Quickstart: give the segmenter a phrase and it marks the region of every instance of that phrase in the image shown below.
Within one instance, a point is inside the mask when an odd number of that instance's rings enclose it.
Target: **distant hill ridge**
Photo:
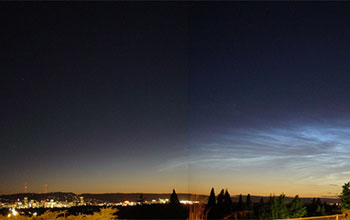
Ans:
[[[135,201],[139,200],[141,195],[144,200],[150,201],[154,199],[157,200],[160,198],[162,199],[166,199],[170,197],[170,193],[89,193],[77,194],[70,192],[53,192],[51,193],[21,193],[4,195],[0,195],[0,201],[5,202],[13,202],[18,199],[23,200],[24,197],[28,197],[29,200],[33,199],[38,201],[42,200],[53,199],[56,201],[67,201],[69,202],[79,200],[79,196],[83,196],[85,201],[110,202],[114,203],[123,201],[127,200],[131,201]],[[186,193],[177,193],[179,200],[190,200],[203,202],[207,202],[208,198],[208,195],[198,195]],[[339,202],[339,198],[329,198],[321,197],[322,202],[333,203]],[[252,195],[251,198],[253,202],[257,202],[263,197],[265,202],[267,202],[269,196],[256,196]],[[309,202],[314,198],[306,197],[300,197],[303,203]],[[237,202],[239,195],[232,196],[233,202]],[[294,198],[292,197],[286,197],[286,201],[289,202]],[[244,201],[246,196],[243,196]]]

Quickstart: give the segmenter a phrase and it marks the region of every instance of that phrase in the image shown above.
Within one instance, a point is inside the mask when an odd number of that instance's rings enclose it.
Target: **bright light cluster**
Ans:
[[[8,217],[14,216],[18,216],[20,214],[14,209],[16,208],[13,208],[9,210],[10,212],[8,215]]]
[[[55,201],[54,199],[48,200],[37,201],[32,199],[30,202],[26,196],[22,202],[19,198],[17,201],[13,203],[0,203],[0,208],[15,208],[19,209],[36,208],[64,208],[76,206],[85,206],[86,204],[81,196],[79,201],[70,201],[72,202],[64,201]]]
[[[184,200],[180,200],[180,203],[183,204],[189,205],[194,204],[198,204],[201,202],[197,201]]]

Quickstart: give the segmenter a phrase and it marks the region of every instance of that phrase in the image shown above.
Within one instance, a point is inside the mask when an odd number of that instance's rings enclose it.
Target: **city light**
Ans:
[[[11,208],[13,209],[9,209],[10,212],[12,212],[8,214],[7,217],[16,216],[20,215],[19,214],[15,209],[16,208]]]
[[[161,198],[148,200],[137,201],[133,201],[127,200],[116,202],[109,202],[93,201],[89,200],[85,201],[83,197],[78,197],[70,201],[59,201],[59,198],[53,199],[47,199],[39,201],[26,197],[22,199],[19,198],[12,203],[10,202],[5,202],[0,203],[0,208],[9,208],[9,212],[8,217],[17,216],[20,214],[17,210],[25,209],[38,208],[46,208],[50,209],[55,208],[66,208],[80,206],[105,206],[109,207],[118,206],[137,206],[141,205],[164,204],[169,204],[169,199]],[[199,201],[183,200],[178,201],[184,205],[189,205],[201,203]],[[37,216],[37,212],[35,212],[31,215]]]

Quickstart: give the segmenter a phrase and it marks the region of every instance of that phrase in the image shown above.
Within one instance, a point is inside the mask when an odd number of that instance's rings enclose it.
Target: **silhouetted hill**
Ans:
[[[140,199],[141,194],[142,194],[142,198],[147,201],[162,199],[168,199],[170,198],[170,194],[164,194],[142,193],[115,193],[95,194],[91,194],[85,193],[78,196],[83,196],[85,201],[94,200],[99,201],[114,202],[118,202],[127,200],[132,201],[136,201]],[[186,194],[179,193],[178,196],[179,200],[194,200],[204,202],[206,202],[208,196],[204,195],[200,195]]]
[[[255,203],[259,202],[261,198],[263,198],[265,203],[266,202],[269,200],[269,196],[258,196],[252,195],[251,198],[251,200]],[[335,203],[340,202],[339,198],[328,198],[322,197],[320,198],[322,202],[333,203]],[[310,203],[313,199],[313,197],[300,197],[301,201],[301,202],[306,203]],[[235,195],[237,196],[233,196],[232,199],[233,202],[238,202],[239,198],[239,195]],[[286,202],[288,202],[288,203],[292,201],[294,197],[286,197]],[[242,195],[243,197],[243,201],[247,200],[246,199],[246,195]],[[275,197],[278,197],[280,195],[275,195]]]

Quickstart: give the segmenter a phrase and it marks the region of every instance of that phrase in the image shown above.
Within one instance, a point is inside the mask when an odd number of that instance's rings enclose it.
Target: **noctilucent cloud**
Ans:
[[[213,133],[210,137],[206,136],[195,140],[189,157],[175,162],[169,165],[173,167],[185,165],[189,167],[190,177],[190,187],[195,190],[204,190],[209,187],[211,182],[219,188],[228,187],[233,193],[252,193],[262,195],[285,193],[291,195],[297,193],[304,196],[323,196],[332,197],[338,194],[344,182],[350,178],[350,162],[349,158],[350,150],[350,143],[349,138],[350,132],[349,121],[328,121],[324,123],[314,122],[316,123],[292,122],[278,126],[262,128],[228,129],[224,132]]]

